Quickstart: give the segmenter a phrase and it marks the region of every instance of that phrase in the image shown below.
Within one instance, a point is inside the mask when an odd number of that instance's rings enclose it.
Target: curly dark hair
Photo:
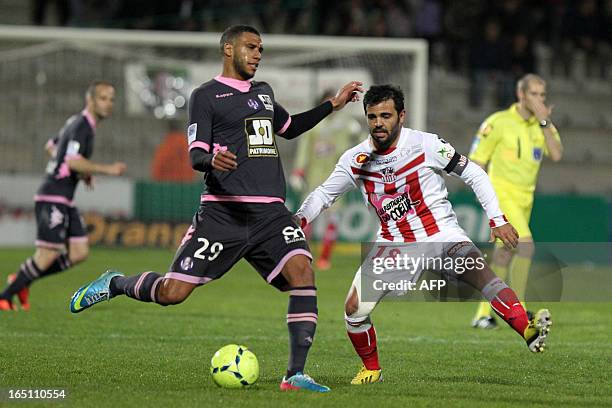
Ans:
[[[364,112],[368,105],[376,105],[387,100],[393,99],[394,103],[394,107],[398,114],[404,110],[404,95],[401,89],[398,87],[386,84],[388,85],[373,85],[366,93],[363,100]]]

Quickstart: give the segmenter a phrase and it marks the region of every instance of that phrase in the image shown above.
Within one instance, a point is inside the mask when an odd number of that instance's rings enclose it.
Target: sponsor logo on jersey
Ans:
[[[230,93],[216,94],[215,97],[218,98],[223,98],[235,95],[231,92]]]
[[[259,104],[256,100],[252,99],[249,99],[247,103],[249,107],[255,110],[259,109]]]
[[[385,165],[399,161],[398,160],[398,156],[394,156],[390,157],[386,157],[374,160],[373,163],[373,164],[378,165]]]
[[[455,152],[453,148],[449,146],[442,146],[437,152],[441,157],[446,158],[450,160],[453,156]]]
[[[268,118],[247,118],[245,121],[245,132],[247,136],[248,152],[248,157],[278,157],[278,151],[276,146],[274,133],[272,127],[272,121]]]
[[[305,235],[300,227],[286,226],[282,231],[286,244],[289,244],[301,241],[305,241]]]
[[[370,157],[369,154],[361,152],[361,153],[356,154],[353,159],[356,164],[359,165],[363,165],[370,161]]]
[[[416,213],[414,207],[420,204],[419,200],[412,202],[407,192],[403,193],[398,193],[394,195],[385,195],[376,201],[376,199],[372,200],[376,210],[376,212],[382,222],[387,222],[391,220],[396,221],[400,221],[408,215],[412,215]]]
[[[271,98],[269,95],[263,94],[259,94],[258,97],[262,102],[266,110],[274,111],[273,103]]]

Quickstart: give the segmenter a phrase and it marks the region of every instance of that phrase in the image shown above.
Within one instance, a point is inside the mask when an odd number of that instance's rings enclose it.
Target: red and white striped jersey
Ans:
[[[383,152],[376,151],[369,138],[344,153],[329,178],[308,196],[296,214],[310,223],[324,209],[332,205],[343,193],[354,188],[359,188],[367,205],[376,213],[380,223],[378,238],[395,242],[417,242],[425,240],[447,227],[458,227],[457,218],[447,198],[448,194],[442,174],[443,169],[450,173],[456,167],[461,169],[455,173],[472,187],[492,222],[492,227],[505,223],[496,196],[485,172],[462,155],[455,156],[455,149],[448,143],[434,134],[402,128],[397,145]]]

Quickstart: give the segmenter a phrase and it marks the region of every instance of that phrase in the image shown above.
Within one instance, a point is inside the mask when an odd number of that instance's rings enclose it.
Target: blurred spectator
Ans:
[[[523,33],[517,33],[512,36],[511,43],[510,61],[509,69],[512,76],[510,93],[512,94],[514,90],[513,83],[521,77],[530,72],[535,72],[535,57],[533,51],[532,45],[527,35]],[[510,99],[510,103],[513,99],[511,94]]]
[[[441,56],[445,49],[441,46],[442,24],[443,11],[441,1],[439,0],[420,0],[415,8],[415,36],[421,38],[426,39],[429,43],[429,59],[434,64],[440,65],[444,62]]]
[[[486,4],[484,0],[475,0],[455,1],[449,0],[446,5],[446,11],[444,19],[444,28],[449,56],[450,69],[456,71],[461,71],[465,67],[465,63],[468,59],[467,53],[470,42],[478,41],[482,36],[481,23]]]
[[[605,36],[604,32],[612,30],[611,26],[603,27],[601,25],[602,21],[601,17],[597,12],[597,5],[595,0],[581,0],[568,9],[564,19],[562,35],[564,54],[572,57],[565,61],[571,63],[570,71],[578,69],[579,72],[571,72],[579,76],[583,73],[590,77],[598,76],[604,76],[605,72],[603,50],[605,43]]]
[[[70,7],[69,0],[33,0],[32,15],[32,23],[35,25],[44,25],[51,22],[46,20],[48,8],[51,4],[55,4],[55,9],[58,25],[63,26],[67,26],[70,16]]]
[[[498,107],[504,107],[508,100],[507,89],[507,82],[510,81],[508,72],[506,70],[510,60],[510,54],[506,43],[503,39],[501,33],[501,27],[496,20],[490,19],[485,22],[482,35],[477,37],[470,47],[469,58],[469,73],[470,79],[469,102],[471,107],[476,108],[482,106],[482,100],[487,88],[488,83],[496,83],[496,102]],[[512,98],[512,93],[510,93],[510,101]]]
[[[399,0],[387,0],[384,11],[388,34],[392,37],[402,37],[407,38],[413,36],[414,29],[413,25],[414,17],[410,5],[407,1]]]
[[[169,131],[165,136],[163,141],[158,146],[154,155],[151,167],[151,176],[153,180],[165,182],[191,182],[195,180],[196,176],[195,171],[191,168],[188,151],[188,147],[186,134],[181,130],[181,126],[177,121],[171,120],[169,123]]]

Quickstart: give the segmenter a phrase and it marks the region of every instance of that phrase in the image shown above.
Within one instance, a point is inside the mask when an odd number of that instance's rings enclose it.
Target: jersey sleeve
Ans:
[[[489,162],[499,140],[499,130],[495,128],[494,123],[489,116],[481,125],[475,137],[474,137],[470,151],[469,158],[479,164],[485,165]]]
[[[319,186],[311,193],[307,197],[296,214],[299,217],[305,219],[307,223],[311,223],[322,211],[328,208],[346,192],[358,186],[350,171],[350,154],[347,152],[340,158],[333,171],[324,183]]]
[[[187,130],[188,145],[190,151],[196,148],[201,149],[208,153],[212,142],[212,120],[213,114],[212,107],[203,89],[197,89],[192,93],[189,104],[189,124]]]
[[[274,99],[273,105],[274,109],[274,119],[273,123],[274,131],[278,136],[283,135],[291,123],[291,117],[287,110]]]
[[[430,134],[424,134],[423,143],[426,165],[437,170],[447,169],[447,167],[455,155],[455,149],[451,144],[436,135]]]
[[[91,157],[93,148],[93,134],[91,128],[87,125],[84,124],[74,127],[71,133],[67,135],[68,139],[66,147],[65,159],[87,158]]]

